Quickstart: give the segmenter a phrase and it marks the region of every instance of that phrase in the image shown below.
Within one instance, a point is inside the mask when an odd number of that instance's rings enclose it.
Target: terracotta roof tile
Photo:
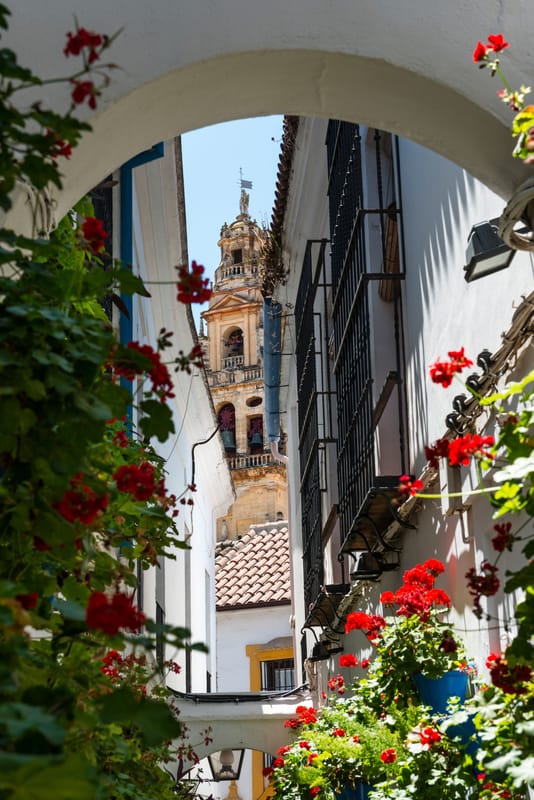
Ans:
[[[290,602],[290,575],[289,542],[287,522],[280,522],[254,526],[239,540],[226,540],[217,544],[216,551],[216,600],[218,609],[241,608],[277,604],[285,604]]]

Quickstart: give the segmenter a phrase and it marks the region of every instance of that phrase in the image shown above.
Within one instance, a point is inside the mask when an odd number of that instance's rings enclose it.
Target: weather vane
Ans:
[[[240,188],[243,189],[252,189],[253,185],[252,181],[250,181],[243,179],[243,171],[241,167],[240,168]]]

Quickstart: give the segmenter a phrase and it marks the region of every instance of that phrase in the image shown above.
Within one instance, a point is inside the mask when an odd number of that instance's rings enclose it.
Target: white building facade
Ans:
[[[284,280],[272,293],[285,312],[282,383],[288,443],[296,631],[303,634],[297,651],[318,694],[338,668],[335,653],[363,651],[365,638],[356,632],[344,637],[345,613],[357,609],[380,614],[379,593],[400,587],[403,570],[432,557],[448,565],[440,584],[453,598],[451,618],[458,633],[465,639],[469,656],[482,672],[488,652],[506,648],[515,598],[500,593],[489,600],[492,623],[475,618],[464,574],[492,554],[493,512],[486,497],[475,494],[479,484],[475,468],[445,468],[433,472],[426,464],[424,446],[448,434],[467,431],[491,434],[493,423],[487,410],[480,413],[475,402],[462,414],[473,395],[459,383],[446,390],[430,381],[428,366],[461,346],[475,363],[466,376],[473,373],[493,386],[525,374],[532,359],[531,344],[533,264],[529,255],[517,254],[510,268],[469,284],[464,279],[465,250],[472,225],[499,216],[502,202],[467,173],[441,157],[414,144],[363,126],[302,117],[287,136],[283,172],[288,175],[282,236]],[[439,497],[397,506],[399,477],[402,473],[423,479],[426,491]],[[449,491],[462,492],[461,498],[439,498]]]

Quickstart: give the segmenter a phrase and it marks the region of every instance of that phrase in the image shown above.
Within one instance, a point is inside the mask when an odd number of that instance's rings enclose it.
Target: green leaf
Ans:
[[[63,742],[66,732],[53,716],[40,707],[21,703],[3,703],[0,715],[0,725],[10,737],[16,740],[31,732],[38,732],[48,741],[55,745],[59,745]]]
[[[57,800],[94,800],[96,785],[96,772],[79,753],[68,757],[63,763],[43,767],[38,761],[19,769],[10,776],[3,774],[0,778],[0,786],[8,787],[13,790],[9,796],[9,800],[50,800],[51,795]]]
[[[153,747],[167,740],[178,737],[181,732],[181,726],[165,702],[157,701],[147,697],[137,698],[128,688],[121,688],[102,698],[99,702],[102,721],[109,724],[114,723],[135,724],[139,729],[145,743],[148,747]]]
[[[54,608],[60,612],[65,619],[78,622],[85,621],[85,608],[79,603],[69,600],[64,600],[60,598],[54,598],[53,603]]]
[[[528,384],[534,381],[534,370],[528,374],[519,382],[511,382],[503,392],[498,392],[479,400],[481,405],[493,405],[498,400],[506,399],[513,395],[521,393]]]
[[[175,432],[171,409],[165,404],[155,400],[145,400],[140,405],[141,409],[147,415],[140,419],[139,424],[145,436],[149,438],[156,437],[162,442],[166,441],[169,435]]]
[[[94,395],[86,392],[75,395],[74,403],[80,410],[84,412],[92,419],[99,421],[105,421],[113,417],[110,407],[98,400]]]

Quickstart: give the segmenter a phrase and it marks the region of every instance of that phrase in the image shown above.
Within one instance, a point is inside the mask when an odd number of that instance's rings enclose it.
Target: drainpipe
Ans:
[[[133,170],[137,167],[164,157],[164,143],[160,142],[148,150],[142,152],[125,163],[120,169],[120,258],[125,267],[131,266],[133,261]],[[125,344],[131,341],[133,333],[133,301],[131,295],[122,295],[121,299],[128,313],[120,315],[120,343]],[[131,390],[131,380],[123,383]]]
[[[282,308],[281,304],[268,297],[264,299],[263,311],[264,319],[264,370],[265,406],[267,437],[273,458],[281,463],[288,464],[288,457],[278,452],[278,445],[280,437],[280,417],[279,398],[281,355],[281,328]]]

